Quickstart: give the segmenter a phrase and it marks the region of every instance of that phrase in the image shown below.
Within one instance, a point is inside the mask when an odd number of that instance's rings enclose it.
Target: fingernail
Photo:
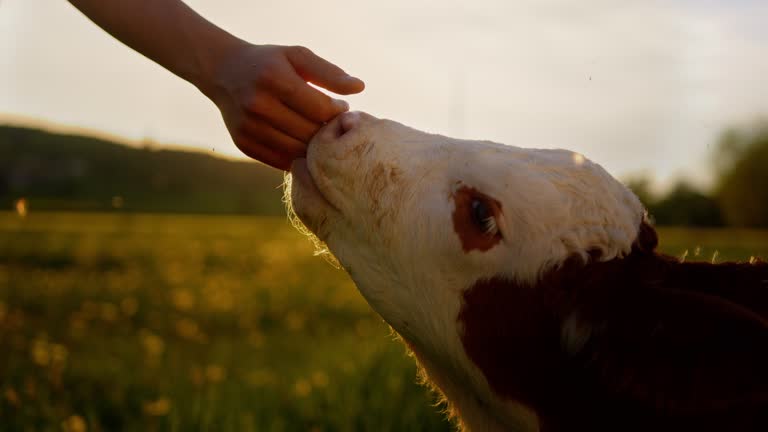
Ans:
[[[333,104],[338,110],[343,111],[348,111],[349,109],[349,105],[346,101],[337,99],[333,99]]]
[[[363,80],[359,78],[352,76],[348,75],[346,79],[346,81],[350,82],[354,82],[356,84],[362,85],[363,89],[365,86],[365,84]]]

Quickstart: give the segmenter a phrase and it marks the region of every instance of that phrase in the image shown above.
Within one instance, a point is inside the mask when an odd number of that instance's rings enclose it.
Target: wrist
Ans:
[[[201,37],[197,34],[198,44],[190,45],[195,47],[191,54],[191,72],[188,77],[183,77],[210,99],[215,101],[216,97],[221,91],[222,85],[220,78],[222,67],[235,56],[237,52],[250,44],[218,28],[214,28],[212,34]],[[206,43],[198,43],[203,40]]]

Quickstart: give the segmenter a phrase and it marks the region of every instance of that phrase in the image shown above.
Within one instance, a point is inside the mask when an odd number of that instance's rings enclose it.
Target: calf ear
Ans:
[[[658,236],[656,231],[647,220],[643,220],[640,226],[636,240],[632,248],[638,251],[647,253],[654,252],[658,245]]]
[[[590,270],[590,282],[576,287],[575,301],[569,305],[563,329],[563,357],[576,382],[584,384],[585,393],[622,402],[627,406],[639,407],[658,416],[689,417],[727,416],[737,411],[747,418],[758,418],[760,412],[768,413],[768,321],[760,304],[768,303],[768,286],[761,286],[768,278],[768,266],[747,264],[720,266],[709,264],[691,266],[656,254],[639,256],[636,252],[610,271],[619,271],[606,278]],[[638,250],[647,250],[655,238],[649,236],[638,241]],[[581,339],[573,339],[567,328],[579,328]],[[727,287],[729,280],[747,285]]]
[[[740,410],[746,415],[754,415],[768,411],[768,322],[755,311],[707,291],[706,287],[701,291],[671,284],[662,277],[623,286],[619,283],[581,294],[581,303],[571,309],[580,327],[589,330],[574,350],[563,352],[563,357],[576,382],[585,382],[589,393],[606,397],[610,396],[659,415],[688,416],[729,415]],[[582,287],[589,291],[595,287]]]

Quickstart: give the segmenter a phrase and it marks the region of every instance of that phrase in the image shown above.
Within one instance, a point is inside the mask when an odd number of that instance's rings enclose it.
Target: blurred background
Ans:
[[[232,143],[215,107],[192,87],[109,37],[63,0],[0,0],[0,353],[0,430],[206,430],[267,431],[450,430],[432,396],[417,384],[414,364],[383,322],[369,309],[345,274],[312,255],[313,247],[288,225],[281,200],[282,174],[243,157]],[[768,9],[768,3],[758,0],[586,1],[532,0],[341,2],[189,0],[190,5],[216,24],[251,42],[304,45],[367,81],[365,93],[347,98],[352,107],[424,130],[462,138],[485,139],[526,147],[559,147],[581,152],[621,178],[641,197],[660,227],[663,251],[689,259],[720,261],[768,257]]]

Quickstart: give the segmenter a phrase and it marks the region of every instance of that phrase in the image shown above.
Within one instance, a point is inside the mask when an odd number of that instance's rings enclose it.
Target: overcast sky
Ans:
[[[474,0],[301,1],[191,0],[187,3],[218,25],[253,43],[303,44],[367,82],[364,94],[346,98],[354,108],[436,133],[466,138],[487,139],[526,147],[561,147],[581,152],[619,176],[650,171],[664,183],[683,175],[706,183],[712,147],[722,128],[768,116],[768,0]],[[64,0],[0,0],[0,114],[23,116],[104,131],[136,140],[146,139],[198,147],[230,155],[240,154],[229,138],[215,107],[192,87],[104,34]]]

